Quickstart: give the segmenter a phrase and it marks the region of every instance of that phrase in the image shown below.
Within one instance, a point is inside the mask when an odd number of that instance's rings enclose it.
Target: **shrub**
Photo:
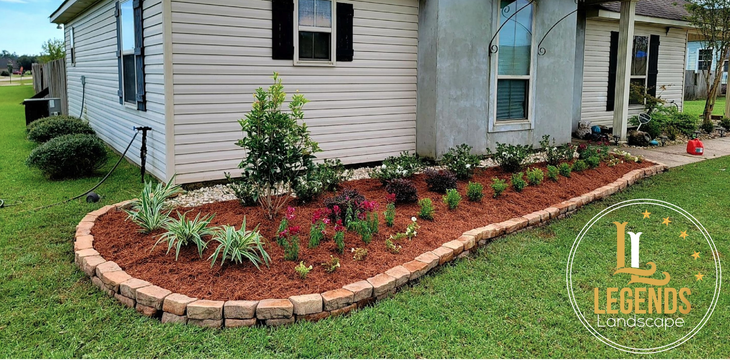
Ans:
[[[234,226],[224,225],[215,231],[212,240],[218,242],[219,244],[215,251],[209,258],[212,268],[219,256],[221,257],[221,268],[225,261],[229,260],[240,265],[246,261],[251,262],[256,268],[260,270],[259,264],[264,263],[267,267],[272,259],[270,257],[263,247],[264,239],[258,230],[258,226],[251,231],[246,231],[246,220],[245,216],[241,228],[237,231]]]
[[[512,174],[511,178],[511,182],[512,186],[517,192],[521,192],[527,185],[527,183],[524,179],[524,174],[521,172],[516,173]]]
[[[450,210],[453,210],[457,208],[462,198],[458,191],[455,189],[449,189],[446,194],[443,198],[444,203],[447,205]]]
[[[550,180],[558,182],[559,171],[557,167],[552,165],[548,165],[547,168],[547,176]]]
[[[429,198],[425,198],[421,200],[418,203],[420,207],[419,213],[419,217],[426,220],[432,220],[434,219],[434,215],[435,209],[434,211],[432,200]]]
[[[10,76],[10,74],[7,70],[4,70],[0,71],[0,76]]]
[[[730,118],[724,117],[720,122],[720,126],[721,126],[727,130],[730,131]]]
[[[491,186],[494,192],[493,197],[496,198],[500,196],[507,188],[508,186],[505,180],[500,179],[495,177]]]
[[[32,150],[26,161],[27,166],[41,170],[45,175],[52,179],[63,178],[75,178],[89,175],[104,165],[107,159],[107,152],[104,143],[94,135],[82,134],[72,134],[55,138],[39,146]]]
[[[702,122],[700,125],[701,131],[702,129],[705,133],[710,134],[714,131],[714,123],[711,121],[707,121],[709,122]]]
[[[353,218],[357,216],[360,210],[361,204],[365,204],[366,200],[364,196],[354,189],[349,188],[347,189],[343,189],[341,193],[333,197],[328,198],[324,201],[324,205],[330,212],[331,221],[335,222],[339,219],[343,220],[343,225],[347,226],[349,221]],[[346,216],[349,210],[351,212],[350,216]]]
[[[442,156],[441,164],[448,168],[458,179],[464,180],[472,177],[476,168],[480,165],[480,156],[472,154],[471,155],[472,147],[466,144],[462,144],[450,149]]]
[[[28,128],[28,139],[37,143],[43,143],[60,136],[72,134],[84,134],[95,135],[95,131],[93,129],[88,123],[77,118],[62,116],[55,116],[53,117],[45,118],[33,126]]]
[[[565,160],[572,160],[574,153],[575,149],[573,145],[569,143],[557,146],[554,138],[551,145],[550,140],[550,136],[545,134],[540,142],[541,148],[545,151],[546,162],[550,165],[556,165]]]
[[[396,215],[395,204],[391,202],[386,205],[386,209],[384,213],[384,217],[386,224],[388,227],[392,227],[394,224],[394,220]]]
[[[558,167],[559,174],[570,179],[572,170],[573,169],[571,165],[567,163],[561,163]]]
[[[457,179],[455,175],[451,171],[445,170],[437,170],[429,168],[424,171],[425,181],[429,189],[429,190],[440,193],[446,193],[447,190],[451,189],[455,189],[457,186]]]
[[[373,169],[369,172],[369,177],[380,180],[383,185],[385,185],[391,181],[397,179],[401,179],[408,178],[412,176],[423,168],[423,164],[419,158],[415,155],[411,155],[406,151],[401,153],[399,157],[389,157],[384,160],[382,165]]]
[[[214,231],[208,227],[214,215],[203,217],[199,213],[191,220],[186,219],[187,213],[181,214],[178,212],[178,219],[172,218],[165,223],[164,227],[167,231],[161,235],[157,241],[153,246],[153,250],[159,243],[167,243],[167,255],[174,246],[175,250],[175,260],[178,260],[180,249],[193,243],[197,248],[200,257],[202,258],[203,250],[207,247],[207,243],[203,239],[204,236],[209,236],[214,235]]]
[[[337,270],[340,266],[340,259],[331,255],[330,260],[324,263],[322,263],[322,265],[327,273],[332,273]]]
[[[356,261],[361,261],[365,260],[368,254],[368,250],[364,248],[357,248],[352,250],[353,254],[353,259]]]
[[[587,169],[588,166],[585,160],[580,159],[575,161],[572,167],[572,170],[576,172],[581,172]]]
[[[478,202],[482,200],[483,196],[483,186],[481,183],[469,182],[467,188],[467,197],[470,201],[474,202]]]
[[[599,166],[600,166],[601,159],[597,156],[592,156],[585,160],[585,161],[587,165],[591,168],[596,168]]]
[[[391,194],[395,194],[395,203],[412,203],[418,201],[417,189],[412,181],[404,179],[396,179],[390,181],[386,186],[386,191]]]
[[[333,160],[326,159],[321,163],[314,166],[311,171],[307,171],[304,175],[298,177],[294,183],[293,190],[299,200],[303,202],[308,202],[321,193],[327,191],[336,191],[340,183],[347,180],[351,175],[352,171],[345,171],[344,167],[339,159]]]
[[[159,183],[153,187],[153,182],[146,182],[138,199],[134,200],[131,204],[131,210],[124,210],[128,215],[127,220],[131,220],[141,228],[140,232],[147,233],[163,227],[169,218],[170,211],[165,211],[165,207],[164,203],[167,198],[181,191],[180,187],[173,184],[175,180],[175,175],[166,185]]]
[[[535,186],[541,184],[544,178],[544,173],[541,169],[537,168],[532,168],[534,169],[527,169],[526,174],[527,180],[529,184]]]
[[[488,154],[491,155],[492,159],[506,172],[511,172],[521,170],[523,166],[525,166],[528,158],[532,151],[532,145],[514,145],[497,143],[496,150],[494,153],[487,149]]]
[[[610,154],[608,145],[604,143],[596,145],[587,144],[583,144],[579,145],[577,150],[579,154],[579,159],[585,160],[593,156],[597,156],[601,160],[607,159]]]
[[[311,265],[307,267],[304,261],[300,261],[299,265],[295,266],[295,270],[300,278],[303,280],[305,280],[308,274],[312,269],[312,265]]]
[[[293,96],[289,105],[289,112],[284,112],[280,109],[286,98],[281,81],[274,72],[274,84],[266,91],[262,88],[258,88],[254,95],[255,100],[251,112],[238,122],[246,136],[236,144],[246,150],[246,156],[238,167],[243,169],[244,176],[255,186],[259,204],[271,220],[286,205],[292,193],[292,189],[302,172],[313,171],[315,153],[321,151],[317,143],[311,140],[308,128],[305,123],[299,123],[304,117],[302,107],[308,102],[300,93]]]
[[[697,117],[687,113],[677,113],[674,117],[668,124],[675,128],[680,132],[688,136],[692,135],[696,131],[698,127],[698,121]]]

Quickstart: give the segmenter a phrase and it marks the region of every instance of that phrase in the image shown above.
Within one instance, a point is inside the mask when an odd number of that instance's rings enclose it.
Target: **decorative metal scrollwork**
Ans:
[[[533,4],[536,0],[530,0],[528,3],[520,8],[507,18],[500,26],[495,33],[491,39],[489,43],[489,55],[499,52],[499,46],[493,43],[499,33],[506,24],[517,14],[524,9]],[[507,6],[501,10],[505,16],[510,11],[510,6]]]
[[[577,13],[578,9],[576,9],[567,14],[563,17],[550,28],[545,34],[538,44],[538,55],[544,55],[548,52],[547,51],[542,45],[542,44],[546,38],[554,28],[564,20],[573,14]]]

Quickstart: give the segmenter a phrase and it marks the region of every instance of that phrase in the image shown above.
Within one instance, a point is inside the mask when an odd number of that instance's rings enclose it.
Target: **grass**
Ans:
[[[692,101],[685,101],[683,111],[697,116],[697,117],[701,116],[704,110],[706,100],[694,100]],[[726,101],[726,97],[717,97],[713,111],[713,115],[723,115],[725,111]]]
[[[0,210],[0,339],[0,357],[110,357],[141,358],[162,357],[195,358],[222,357],[251,358],[330,357],[334,358],[429,357],[525,357],[622,358],[631,356],[603,345],[585,330],[569,306],[564,279],[566,260],[575,236],[594,214],[617,201],[636,198],[657,198],[680,205],[699,219],[713,236],[722,256],[730,252],[726,239],[730,234],[730,220],[725,216],[730,198],[726,187],[730,159],[722,158],[688,165],[639,183],[628,190],[580,210],[576,215],[537,229],[497,239],[471,257],[446,266],[391,298],[347,316],[310,323],[298,323],[288,327],[215,330],[163,324],[139,315],[100,293],[73,264],[72,239],[75,225],[86,213],[101,206],[133,197],[141,189],[137,169],[125,162],[100,189],[102,204],[89,204],[79,201],[35,212],[29,210],[84,191],[100,178],[51,182],[22,164],[33,145],[24,139],[23,109],[16,104],[32,93],[28,87],[0,87],[0,170],[0,197],[16,205]],[[730,353],[730,297],[722,296],[712,319],[696,337],[675,350],[650,356],[660,358],[721,358]],[[628,332],[616,335],[627,340],[642,340],[639,334]],[[609,226],[598,233],[615,238]],[[101,173],[112,165],[113,157]]]

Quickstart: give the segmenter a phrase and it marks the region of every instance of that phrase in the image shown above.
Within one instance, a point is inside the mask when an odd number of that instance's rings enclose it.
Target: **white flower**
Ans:
[[[384,163],[381,167],[382,169],[386,169],[387,167]]]
[[[468,169],[472,166],[470,164],[466,164],[466,168]]]
[[[413,217],[411,218],[412,222],[416,222],[417,221],[416,217]]]

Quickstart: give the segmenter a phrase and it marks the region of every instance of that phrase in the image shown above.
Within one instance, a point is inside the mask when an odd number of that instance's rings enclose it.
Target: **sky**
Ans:
[[[49,39],[54,38],[63,39],[63,31],[56,28],[57,24],[50,24],[49,15],[64,1],[60,0],[0,0],[0,50],[5,50],[22,55],[36,55],[41,52],[43,43]]]

